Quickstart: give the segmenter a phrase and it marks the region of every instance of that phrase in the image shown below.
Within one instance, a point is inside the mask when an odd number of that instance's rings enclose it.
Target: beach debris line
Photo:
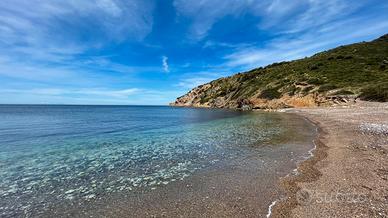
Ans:
[[[377,135],[388,135],[388,124],[384,124],[368,123],[362,123],[359,127],[362,132],[365,133]]]

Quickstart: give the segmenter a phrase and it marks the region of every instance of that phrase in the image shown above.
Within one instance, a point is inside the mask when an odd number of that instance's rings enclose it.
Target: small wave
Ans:
[[[268,218],[271,216],[272,212],[273,205],[274,207],[277,202],[277,200],[276,200],[274,201],[270,204],[268,208],[268,212],[266,216]]]

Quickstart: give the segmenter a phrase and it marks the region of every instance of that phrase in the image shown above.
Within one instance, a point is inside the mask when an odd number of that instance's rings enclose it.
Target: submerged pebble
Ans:
[[[91,199],[96,197],[96,195],[95,194],[91,194],[84,197],[87,199]]]

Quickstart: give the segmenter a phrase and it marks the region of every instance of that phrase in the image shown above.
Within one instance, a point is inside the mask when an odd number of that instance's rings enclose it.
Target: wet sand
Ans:
[[[281,183],[288,193],[288,197],[284,198],[273,207],[272,217],[388,217],[388,112],[388,103],[357,102],[353,105],[325,108],[303,109],[290,109],[285,112],[299,114],[306,117],[319,126],[319,137],[315,140],[317,148],[313,152],[314,156],[298,166],[299,175],[295,176],[282,178]]]

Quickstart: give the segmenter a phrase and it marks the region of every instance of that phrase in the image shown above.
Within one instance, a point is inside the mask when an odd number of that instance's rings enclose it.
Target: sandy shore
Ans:
[[[272,209],[272,217],[388,217],[388,103],[357,102],[356,104],[347,106],[339,106],[328,108],[300,109],[291,109],[286,112],[300,114],[315,123],[319,126],[319,136],[315,141],[317,148],[313,151],[314,156],[298,166],[298,176],[286,177],[281,181],[288,193],[288,197],[277,203]]]

